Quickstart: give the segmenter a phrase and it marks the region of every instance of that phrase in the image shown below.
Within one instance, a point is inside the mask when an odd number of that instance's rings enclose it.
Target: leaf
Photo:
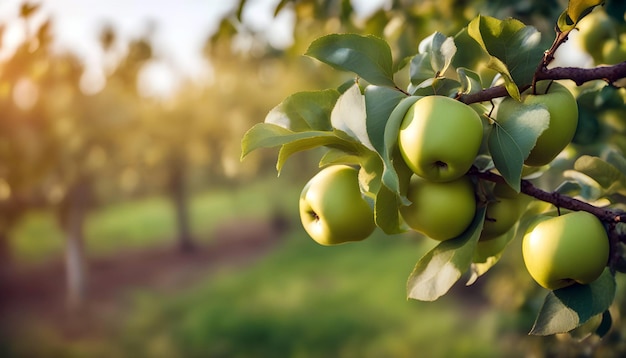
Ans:
[[[460,92],[464,94],[470,94],[478,92],[482,90],[481,78],[479,74],[466,68],[461,67],[457,69],[457,74],[459,78],[461,86]]]
[[[241,158],[242,160],[251,152],[257,149],[273,147],[281,145],[289,141],[286,137],[293,134],[294,132],[281,126],[265,123],[257,123],[245,133],[242,139],[242,151]]]
[[[429,54],[427,53],[423,53],[415,55],[411,58],[409,70],[410,79],[411,85],[415,86],[430,78],[434,78],[436,74],[432,67]]]
[[[540,104],[525,105],[520,103],[505,121],[498,122],[494,122],[488,138],[488,147],[496,167],[509,185],[518,192],[520,191],[520,186],[523,163],[536,143],[537,139],[546,128],[547,130],[550,119],[550,115],[546,107]]]
[[[421,83],[417,86],[410,86],[409,92],[417,96],[440,95],[448,97],[457,93],[460,86],[460,83],[457,81],[449,78],[441,77],[429,79]]]
[[[402,204],[398,198],[398,195],[392,191],[387,187],[383,185],[378,192],[376,198],[374,212],[376,225],[382,229],[386,234],[390,235],[402,233],[407,231],[408,227],[401,218],[398,208]]]
[[[491,17],[479,15],[468,24],[468,32],[471,37],[478,42],[481,46],[490,56],[488,67],[497,71],[503,76],[507,90],[510,96],[516,99],[520,99],[519,87],[531,83],[537,65],[541,59],[544,51],[541,47],[541,35],[533,26],[527,26],[520,21],[510,18],[503,20]]]
[[[329,146],[334,148],[338,148],[349,154],[363,155],[369,151],[362,144],[356,141],[339,131],[317,131],[295,132],[274,124],[264,123],[258,123],[246,132],[242,140],[242,159],[252,151],[261,148],[267,148],[281,146],[278,157],[277,164],[277,169],[279,173],[288,157],[297,152],[323,146]]]
[[[338,99],[331,113],[330,120],[333,127],[344,132],[370,149],[374,150],[367,133],[366,120],[366,115],[365,98],[361,93],[359,86],[355,83],[352,87],[342,94]]]
[[[340,70],[353,72],[370,83],[375,85],[395,87],[393,79],[393,66],[391,50],[388,44],[383,40],[374,36],[364,36],[353,34],[331,34],[316,39],[309,47],[305,54],[327,64],[336,69]]]
[[[564,170],[563,175],[571,184],[562,184],[558,189],[559,192],[564,192],[569,189],[571,190],[576,188],[573,183],[578,186],[577,191],[579,195],[587,201],[594,201],[599,199],[603,195],[603,191],[600,185],[590,177],[583,173],[573,170]]]
[[[348,153],[343,150],[334,148],[329,148],[324,154],[318,163],[320,168],[335,164],[358,165],[360,161],[359,155],[352,153]]]
[[[380,153],[383,160],[384,166],[382,181],[384,185],[385,185],[395,193],[400,194],[400,183],[398,174],[394,168],[394,155],[396,152],[398,138],[400,127],[405,115],[411,106],[422,97],[411,96],[403,99],[400,102],[394,109],[390,115],[385,127],[384,136],[384,149],[382,153]]]
[[[600,158],[587,155],[580,156],[574,164],[574,169],[588,176],[598,183],[601,187],[605,189],[607,194],[618,193],[626,196],[626,175],[613,165]]]
[[[616,150],[610,150],[605,153],[605,160],[619,170],[622,174],[626,175],[626,159],[621,153]]]
[[[280,173],[285,162],[292,154],[303,151],[323,146],[339,149],[349,154],[360,156],[366,156],[371,152],[359,142],[345,135],[345,133],[339,131],[325,132],[307,131],[309,132],[300,132],[281,138],[277,138],[285,141],[280,150],[277,161],[276,169]]]
[[[457,238],[441,242],[419,260],[409,278],[407,284],[408,298],[424,301],[434,301],[446,293],[470,267],[479,237],[482,230],[486,210],[484,207],[479,209],[473,221],[466,231]]]
[[[374,200],[381,187],[382,161],[376,152],[370,151],[363,152],[358,156],[360,168],[359,173],[359,181],[361,190],[372,203],[372,207],[374,207]]]
[[[597,6],[601,5],[606,1],[602,0],[569,0],[568,6],[566,11],[569,18],[575,26],[582,18],[588,14]]]
[[[368,136],[373,146],[377,152],[382,154],[385,150],[384,135],[387,122],[391,114],[398,104],[406,95],[399,91],[388,87],[374,86],[366,86],[365,93],[366,121]]]
[[[419,49],[419,53],[412,58],[410,64],[410,81],[413,88],[417,87],[421,83],[427,80],[439,77],[445,72],[452,62],[457,49],[453,37],[448,37],[438,32],[436,32],[431,35],[420,42]]]
[[[504,251],[508,245],[515,237],[516,233],[516,229],[511,229],[502,237],[494,238],[490,240],[478,243],[478,247],[474,255],[470,269],[470,277],[465,285],[469,286],[475,283],[478,278],[488,272],[500,259]],[[480,245],[487,245],[487,250],[493,251],[483,255],[482,257],[479,252]],[[490,247],[489,245],[495,245]]]
[[[587,15],[597,6],[604,4],[605,0],[570,0],[567,9],[563,11],[557,20],[557,24],[558,30],[562,32],[569,31],[573,30],[582,18],[583,18]]]
[[[606,311],[610,306],[615,296],[616,286],[614,277],[610,273],[609,269],[605,269],[602,275],[595,281],[588,285],[583,285],[577,284],[549,292],[546,297],[534,324],[530,332],[533,335],[549,335],[568,332],[583,324],[592,317]]]
[[[596,329],[595,334],[602,338],[609,332],[613,322],[611,314],[609,310],[607,310],[603,312],[602,316],[602,320],[599,327]]]
[[[453,37],[447,37],[439,32],[434,32],[433,34],[421,41],[418,49],[420,54],[428,54],[428,58],[430,61],[430,67],[436,75],[441,74],[448,68],[452,61],[457,50]]]
[[[274,124],[293,131],[320,130],[331,130],[330,115],[333,108],[339,97],[339,92],[333,89],[310,92],[300,92],[292,94],[271,110],[265,118],[265,123]]]

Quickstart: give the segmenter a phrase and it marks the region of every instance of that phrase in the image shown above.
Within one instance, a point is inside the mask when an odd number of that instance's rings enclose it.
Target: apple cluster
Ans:
[[[484,134],[490,121],[505,123],[521,111],[523,106],[540,106],[550,113],[549,125],[541,134],[524,162],[526,167],[539,167],[550,163],[572,140],[577,126],[578,112],[576,100],[569,90],[558,82],[544,81],[522,94],[521,101],[510,98],[503,99],[495,108],[495,118],[485,120],[470,106],[449,97],[434,95],[422,97],[409,107],[401,122],[397,138],[398,160],[402,160],[412,172],[407,178],[404,193],[410,204],[398,207],[401,218],[412,229],[434,240],[444,241],[456,238],[463,234],[474,220],[478,206],[487,207],[475,259],[480,260],[500,252],[507,241],[502,239],[518,222],[533,198],[514,190],[503,181],[491,186],[478,186],[480,179],[467,174],[484,148]],[[609,245],[605,228],[598,218],[586,212],[573,212],[557,216],[540,215],[531,224],[523,239],[523,258],[528,271],[538,284],[549,289],[557,289],[573,283],[589,283],[598,278],[608,261]],[[351,166],[335,164],[324,168],[307,183],[301,193],[299,208],[302,223],[307,233],[319,244],[330,245],[362,240],[370,236],[376,227],[372,205],[363,194],[359,182],[359,170]],[[488,193],[477,193],[487,187]]]
[[[621,33],[620,29],[616,22],[604,11],[593,11],[580,22],[577,27],[579,32],[576,36],[577,42],[581,48],[589,54],[597,64],[606,64],[610,65],[619,63],[626,60],[626,33]]]

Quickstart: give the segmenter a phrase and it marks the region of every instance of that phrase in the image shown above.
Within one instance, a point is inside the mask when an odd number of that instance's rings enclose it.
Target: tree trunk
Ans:
[[[195,247],[191,233],[188,206],[188,199],[186,191],[185,178],[185,171],[186,167],[182,161],[174,159],[170,167],[170,174],[169,189],[170,195],[173,201],[176,218],[178,232],[177,239],[178,247],[181,252],[189,252],[194,251]]]
[[[0,207],[0,280],[2,280],[12,273],[14,262],[9,233],[25,210],[23,205],[12,197],[11,201]]]
[[[88,273],[87,266],[87,261],[85,255],[83,228],[90,195],[90,188],[87,180],[80,180],[71,187],[64,202],[60,212],[60,216],[61,224],[66,234],[65,264],[66,272],[67,302],[70,309],[78,309],[82,307],[85,301],[88,289],[87,280]]]
[[[2,289],[6,280],[10,277],[12,268],[12,260],[10,246],[9,242],[8,229],[5,227],[1,227],[0,230],[0,289]]]

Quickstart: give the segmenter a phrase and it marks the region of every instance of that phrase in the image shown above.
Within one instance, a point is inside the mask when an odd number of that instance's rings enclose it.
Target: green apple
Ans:
[[[454,238],[463,233],[471,223],[476,211],[476,202],[473,183],[466,175],[451,182],[433,182],[414,175],[409,185],[407,196],[412,205],[400,207],[401,216],[411,228],[433,239],[442,241]]]
[[[519,219],[527,206],[529,202],[529,197],[524,194],[516,192],[506,184],[502,183],[497,183],[493,190],[494,200],[487,204],[487,209],[484,223],[480,238],[481,241],[487,241],[498,237],[510,230]]]
[[[504,250],[507,245],[513,238],[508,234],[504,235],[504,234],[490,240],[479,240],[477,244],[473,259],[473,263],[485,263],[490,257],[494,257],[501,254]]]
[[[602,53],[603,63],[611,65],[626,61],[626,42],[618,42],[618,40],[613,38],[607,40],[604,44],[602,48]]]
[[[374,222],[373,210],[361,194],[358,179],[358,169],[345,165],[333,165],[323,169],[308,182],[302,190],[299,202],[299,208],[302,225],[311,238],[323,245],[333,245],[353,241],[360,241],[368,237],[374,230],[376,226]]]
[[[579,32],[575,34],[575,38],[582,49],[592,56],[596,62],[601,62],[602,47],[605,41],[615,35],[615,29],[611,20],[604,10],[599,9],[592,12],[586,16],[576,25]]]
[[[570,212],[557,217],[545,216],[540,216],[528,229],[522,240],[522,254],[525,265],[530,275],[537,283],[545,288],[552,290],[568,286],[574,283],[589,284],[599,277],[607,264],[609,256],[609,242],[607,234],[603,225],[597,217],[587,212],[581,211],[577,212]]]
[[[529,166],[541,166],[550,163],[573,139],[578,123],[578,106],[575,98],[566,87],[556,82],[548,81],[539,81],[536,87],[537,94],[532,94],[530,89],[522,94],[522,101],[520,102],[510,97],[506,98],[499,104],[495,119],[500,123],[505,123],[516,112],[523,109],[523,105],[533,105],[540,104],[546,107],[550,115],[549,126],[540,136],[524,163]]]
[[[401,124],[398,140],[398,145],[403,158],[414,173],[428,180],[440,182],[451,181],[462,177],[469,169],[478,153],[483,137],[483,126],[479,115],[469,106],[451,98],[437,95],[422,97],[409,108]]]

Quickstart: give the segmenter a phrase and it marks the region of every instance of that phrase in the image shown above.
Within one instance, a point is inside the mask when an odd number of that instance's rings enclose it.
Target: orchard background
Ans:
[[[625,53],[613,50],[626,42],[625,4],[610,0],[588,13],[599,1],[396,1],[383,1],[380,7],[364,12],[355,0],[265,1],[268,14],[290,20],[290,41],[275,42],[267,29],[255,27],[254,1],[239,1],[224,13],[216,30],[208,33],[201,55],[213,75],[205,81],[186,78],[170,96],[153,96],[140,85],[146,70],[160,59],[151,32],[128,40],[105,21],[93,40],[102,47],[105,80],[96,91],[85,87],[85,64],[71,50],[55,51],[54,17],[47,17],[37,1],[15,5],[15,16],[0,28],[20,27],[25,35],[20,45],[0,62],[0,306],[0,352],[4,356],[377,356],[411,357],[424,352],[434,356],[621,356],[625,350],[623,263],[618,255],[624,235],[617,229],[612,240],[615,299],[607,304],[612,324],[600,324],[600,337],[587,327],[566,334],[528,335],[549,291],[538,286],[523,268],[520,237],[514,237],[496,264],[468,287],[469,271],[434,303],[407,299],[407,279],[417,262],[438,243],[411,231],[390,235],[379,229],[366,241],[329,248],[314,243],[301,228],[297,201],[303,186],[317,171],[323,148],[299,152],[283,164],[279,178],[276,174],[276,150],[259,148],[240,161],[244,134],[293,93],[353,85],[356,75],[321,63],[309,46],[324,35],[350,33],[387,42],[398,88],[420,88],[417,81],[439,76],[430,64],[413,73],[405,66],[418,51],[420,43],[437,31],[441,39],[456,35],[479,16],[503,20],[512,17],[542,34],[539,42],[516,55],[539,59],[520,61],[524,70],[511,71],[513,82],[530,74],[576,79],[564,82],[578,96],[579,126],[572,144],[530,181],[565,209],[573,196],[599,207],[611,202],[612,210],[622,210],[626,181],[623,169],[625,105],[623,83]],[[455,39],[458,62],[480,58],[472,70],[464,79],[462,100],[468,103],[505,96],[515,90],[475,91],[477,86],[488,88],[495,73],[488,68],[489,58],[470,38]],[[539,67],[545,52],[557,43],[557,52],[548,51],[550,67],[575,67],[559,74]],[[555,24],[574,27],[567,38],[555,38]],[[577,161],[582,155],[603,160]],[[571,4],[573,17],[562,16]],[[295,99],[286,108],[297,110]]]

